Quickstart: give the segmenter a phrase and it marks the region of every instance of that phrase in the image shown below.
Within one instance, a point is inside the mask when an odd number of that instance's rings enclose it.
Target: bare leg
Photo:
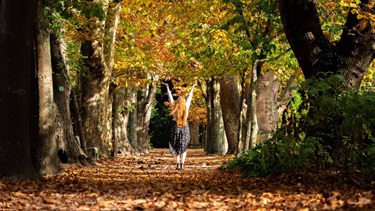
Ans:
[[[181,168],[185,167],[184,166],[185,161],[186,157],[186,153],[187,155],[186,150],[184,153],[180,155],[181,157]]]
[[[177,169],[180,169],[180,163],[181,155],[176,155],[177,167]]]
[[[179,165],[181,159],[181,155],[176,155],[176,160]]]
[[[181,155],[181,163],[185,163],[186,156],[187,152],[186,151],[182,154]]]

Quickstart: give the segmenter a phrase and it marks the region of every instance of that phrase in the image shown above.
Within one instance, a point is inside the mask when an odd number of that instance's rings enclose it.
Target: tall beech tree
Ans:
[[[303,0],[299,1],[279,0],[279,8],[282,21],[287,38],[293,51],[296,56],[304,74],[305,78],[318,77],[319,72],[326,72],[338,73],[342,70],[346,78],[346,85],[351,87],[358,88],[365,74],[374,58],[375,47],[374,26],[374,1],[368,0],[363,0],[358,4],[353,3],[348,9],[348,13],[345,25],[342,26],[343,30],[339,41],[331,42],[323,32],[317,9],[316,1]]]
[[[0,50],[0,109],[1,113],[0,124],[0,176],[20,178],[37,178],[38,174],[32,164],[31,159],[30,148],[32,140],[36,138],[37,120],[32,112],[36,110],[37,100],[35,93],[33,80],[35,79],[34,64],[33,37],[38,1],[34,0],[25,1],[21,0],[2,0],[0,3]]]

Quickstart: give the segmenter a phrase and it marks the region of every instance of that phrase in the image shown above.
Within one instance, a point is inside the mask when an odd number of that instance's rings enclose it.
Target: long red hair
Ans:
[[[184,97],[180,96],[173,104],[171,107],[172,109],[171,114],[177,113],[176,114],[176,119],[174,119],[176,122],[178,127],[182,127],[186,126],[187,117],[186,106],[186,100]]]

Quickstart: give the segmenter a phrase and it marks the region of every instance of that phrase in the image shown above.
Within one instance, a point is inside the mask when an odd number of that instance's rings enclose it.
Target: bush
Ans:
[[[284,117],[284,121],[274,135],[272,139],[260,144],[254,148],[245,152],[222,167],[234,170],[240,170],[245,176],[254,177],[264,177],[288,172],[303,174],[313,171],[330,170],[337,170],[345,172],[361,171],[364,177],[374,177],[375,169],[375,128],[375,96],[374,92],[356,91],[342,86],[344,79],[340,76],[335,75],[321,79],[307,80],[301,87],[297,96],[292,100]]]

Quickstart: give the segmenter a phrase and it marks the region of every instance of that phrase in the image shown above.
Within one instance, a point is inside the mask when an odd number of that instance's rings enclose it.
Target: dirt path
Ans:
[[[205,155],[201,149],[189,149],[185,170],[176,170],[175,161],[167,149],[156,149],[146,156],[131,156],[119,158],[114,161],[110,159],[98,160],[98,166],[79,167],[75,166],[64,166],[67,172],[64,176],[51,177],[44,181],[34,181],[12,182],[0,178],[0,210],[6,209],[81,210],[308,210],[366,208],[373,207],[375,197],[373,192],[367,188],[360,188],[347,182],[343,183],[339,181],[332,180],[318,181],[284,181],[280,179],[267,180],[263,179],[246,179],[237,174],[222,171],[218,169],[229,157],[209,156]]]

